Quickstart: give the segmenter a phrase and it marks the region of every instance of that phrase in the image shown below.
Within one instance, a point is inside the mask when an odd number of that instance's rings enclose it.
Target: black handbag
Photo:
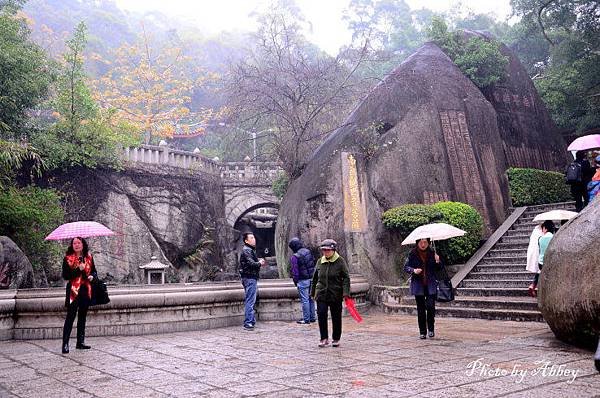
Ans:
[[[439,274],[438,280],[437,295],[436,301],[441,302],[450,302],[455,299],[453,286],[452,285],[451,280],[444,266],[442,268],[436,276],[436,278]]]
[[[438,281],[437,296],[436,301],[443,302],[450,302],[455,299],[454,294],[454,290],[450,279],[446,279]]]
[[[106,284],[101,280],[95,277],[91,282],[92,288],[92,296],[90,306],[108,304],[110,300],[108,293]]]

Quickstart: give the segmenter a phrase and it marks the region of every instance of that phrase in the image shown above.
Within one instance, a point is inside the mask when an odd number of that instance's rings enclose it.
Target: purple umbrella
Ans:
[[[61,225],[45,238],[45,240],[62,240],[71,239],[77,237],[86,238],[104,236],[113,236],[115,233],[105,226],[97,222],[91,221],[79,221]]]
[[[600,148],[600,134],[591,134],[593,135],[588,135],[580,137],[574,140],[568,147],[568,151],[574,151],[587,150],[591,149]]]

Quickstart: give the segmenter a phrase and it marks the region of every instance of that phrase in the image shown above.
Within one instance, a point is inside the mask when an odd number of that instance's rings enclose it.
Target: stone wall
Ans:
[[[109,287],[111,302],[107,305],[91,308],[88,314],[86,336],[134,335],[173,332],[242,325],[244,309],[244,290],[239,282],[188,285],[174,284],[158,286],[127,286]],[[65,293],[64,288],[12,290],[0,292],[0,340],[17,339],[57,339],[61,337],[66,312],[64,306]],[[285,320],[289,321],[301,318],[301,312],[297,289],[289,280],[260,281],[258,286],[257,317],[259,321]],[[369,285],[363,277],[351,275],[351,292],[360,308],[366,309]]]
[[[202,280],[207,271],[202,265],[226,272],[235,270],[235,259],[233,253],[235,246],[233,229],[228,226],[224,216],[223,186],[220,176],[161,165],[137,164],[135,168],[127,168],[122,171],[94,170],[73,170],[66,174],[60,174],[52,181],[54,186],[66,193],[67,221],[86,220],[97,220],[116,232],[114,237],[89,239],[100,277],[114,283],[143,283],[143,272],[137,267],[149,262],[151,256],[156,256],[161,262],[172,265],[167,274],[170,282],[185,282]],[[193,268],[187,265],[183,258],[195,252],[201,246],[200,266]]]

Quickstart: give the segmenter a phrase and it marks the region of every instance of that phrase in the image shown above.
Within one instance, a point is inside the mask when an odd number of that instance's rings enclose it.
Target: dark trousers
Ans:
[[[536,287],[537,286],[539,279],[539,277],[540,273],[535,273],[533,281],[533,283]],[[539,269],[541,272],[543,265],[543,264],[538,264]]]
[[[342,302],[333,302],[317,301],[317,314],[321,340],[328,339],[329,335],[328,330],[328,308],[331,314],[333,331],[332,336],[332,340],[340,340],[342,331]]]
[[[589,201],[587,190],[587,184],[580,183],[582,184],[572,184],[570,187],[571,193],[576,203],[576,210],[577,212],[581,211],[584,207],[588,205]]]
[[[85,329],[86,319],[88,308],[87,304],[80,306],[77,299],[68,305],[67,310],[67,314],[64,325],[63,330],[63,344],[67,344],[69,340],[76,315],[77,315],[77,344],[84,344],[85,334]]]
[[[434,331],[435,313],[435,303],[436,295],[416,295],[415,298],[417,306],[418,322],[420,334],[426,334],[428,329],[431,333]]]

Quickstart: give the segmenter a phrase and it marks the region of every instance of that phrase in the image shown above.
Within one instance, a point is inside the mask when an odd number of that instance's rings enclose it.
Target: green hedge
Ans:
[[[480,214],[470,205],[458,202],[440,202],[431,206],[442,213],[442,222],[449,224],[468,232],[463,236],[440,242],[437,245],[441,252],[446,254],[446,261],[450,264],[455,264],[462,263],[469,259],[476,251],[483,236],[484,222]]]
[[[565,182],[565,178],[562,173],[528,168],[509,168],[507,172],[509,183],[510,196],[512,201],[512,206],[521,206],[563,202],[572,200],[569,187]]]
[[[455,238],[441,242],[437,242],[436,246],[449,265],[466,261],[477,249],[483,234],[483,219],[475,209],[469,205],[458,202],[440,202],[432,205],[410,204],[401,206],[390,209],[383,213],[382,222],[386,227],[399,233],[404,237],[417,227],[423,225],[436,222],[443,222],[457,227],[467,232],[466,236]]]
[[[418,204],[407,204],[387,210],[382,214],[382,221],[385,227],[392,229],[398,232],[403,236],[407,236],[410,232],[419,226],[438,221],[442,219],[442,213],[439,211],[428,205]]]

